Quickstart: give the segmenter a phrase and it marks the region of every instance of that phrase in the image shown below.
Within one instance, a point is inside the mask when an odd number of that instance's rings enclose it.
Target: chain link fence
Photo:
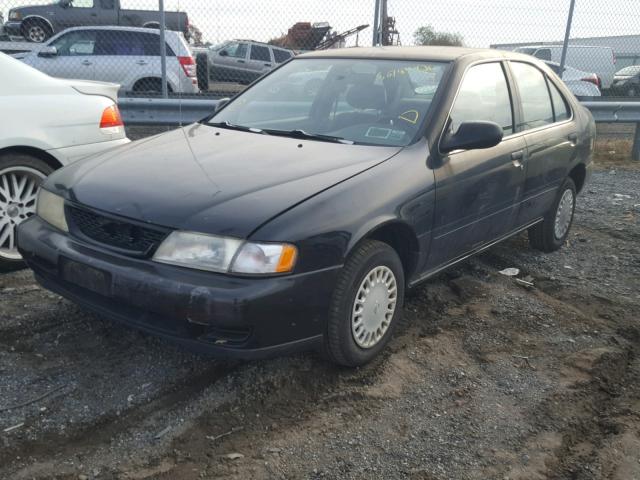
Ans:
[[[118,82],[124,95],[160,95],[163,89],[160,23],[165,22],[166,86],[170,96],[230,96],[293,56],[308,50],[365,46],[375,43],[387,45],[435,44],[519,50],[549,62],[576,94],[583,97],[613,96],[630,99],[640,94],[640,3],[635,0],[576,0],[564,67],[560,66],[571,0],[486,0],[482,2],[467,0],[352,0],[348,2],[333,0],[315,1],[274,0],[259,2],[255,0],[57,0],[0,0],[3,27],[0,33],[0,49],[53,76]]]

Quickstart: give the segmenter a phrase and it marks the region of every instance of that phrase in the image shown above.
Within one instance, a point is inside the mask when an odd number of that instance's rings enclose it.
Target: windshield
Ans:
[[[520,47],[515,50],[516,52],[525,54],[532,55],[537,51],[537,48],[527,47]]]
[[[210,119],[211,124],[226,124],[244,128],[258,129],[264,133],[300,135],[301,130],[306,136],[328,136],[358,144],[405,146],[412,143],[429,112],[432,99],[448,63],[408,61],[298,58],[284,65],[237,97],[226,107]]]

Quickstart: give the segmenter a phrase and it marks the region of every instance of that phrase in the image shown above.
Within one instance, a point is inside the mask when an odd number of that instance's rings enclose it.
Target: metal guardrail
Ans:
[[[219,100],[209,99],[196,100],[192,99],[137,98],[118,98],[118,105],[125,125],[138,126],[171,126],[188,125],[209,116],[214,112]]]
[[[193,123],[213,113],[219,100],[209,99],[198,100],[194,99],[134,98],[120,98],[118,103],[125,125],[142,126],[175,126]],[[590,110],[597,123],[636,123],[632,152],[632,159],[640,162],[640,102],[590,101],[583,101],[583,105]]]
[[[614,101],[583,101],[582,104],[591,111],[596,123],[634,123],[636,124],[632,149],[632,160],[636,161],[640,161],[640,102]]]

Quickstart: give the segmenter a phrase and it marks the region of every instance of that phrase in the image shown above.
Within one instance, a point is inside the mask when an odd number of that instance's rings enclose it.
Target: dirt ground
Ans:
[[[481,480],[593,479],[640,480],[640,168],[615,157],[616,162],[601,166],[580,198],[568,246],[548,256],[530,249],[523,234],[425,283],[407,299],[402,326],[385,354],[372,364],[354,371],[333,367],[314,354],[250,363],[228,363],[190,354],[166,342],[97,317],[38,287],[28,270],[0,276],[0,478],[13,479],[352,479]],[[614,157],[610,150],[621,146],[601,145],[598,158]],[[516,278],[498,273],[507,266],[521,269]]]

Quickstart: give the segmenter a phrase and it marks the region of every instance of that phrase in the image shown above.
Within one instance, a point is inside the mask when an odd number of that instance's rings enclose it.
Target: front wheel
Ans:
[[[366,364],[382,351],[390,339],[401,315],[404,296],[404,275],[402,263],[395,250],[383,242],[368,240],[360,245],[349,257],[339,277],[332,298],[325,338],[325,353],[332,362],[342,365],[352,367]]]
[[[576,194],[575,184],[571,178],[567,178],[564,182],[559,190],[556,198],[552,207],[546,214],[543,221],[530,228],[528,232],[530,245],[534,248],[546,252],[551,252],[559,249],[565,242],[570,230],[573,220],[575,208]]]
[[[42,43],[49,39],[52,35],[50,28],[40,21],[30,21],[23,29],[23,35],[26,41],[34,43]]]
[[[37,191],[41,183],[53,170],[44,162],[36,158],[22,154],[8,154],[0,157],[0,272],[13,270],[23,265],[21,257],[17,249],[16,238],[16,233],[18,225],[31,216],[35,214]]]

